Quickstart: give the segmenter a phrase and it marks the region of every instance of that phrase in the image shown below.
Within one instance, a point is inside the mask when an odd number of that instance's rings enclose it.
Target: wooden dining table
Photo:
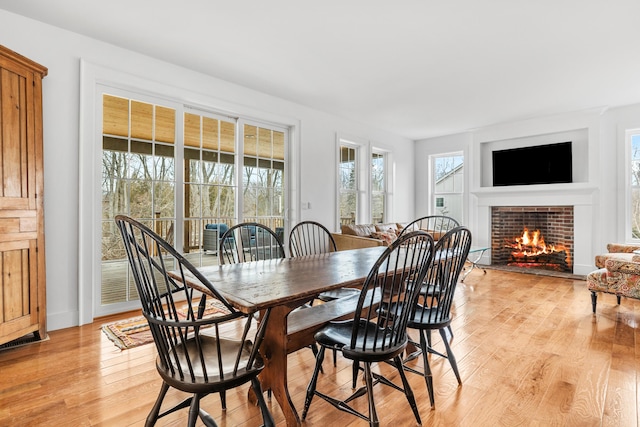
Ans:
[[[297,350],[298,346],[291,346],[288,334],[288,317],[291,312],[312,299],[320,293],[344,287],[357,287],[361,285],[375,263],[386,248],[381,246],[369,248],[334,252],[317,255],[202,267],[198,269],[224,297],[237,309],[248,314],[259,312],[268,313],[268,322],[265,335],[260,350],[265,366],[259,377],[263,390],[271,389],[282,410],[288,426],[300,426],[300,419],[289,393],[287,385],[287,355],[291,352]]]

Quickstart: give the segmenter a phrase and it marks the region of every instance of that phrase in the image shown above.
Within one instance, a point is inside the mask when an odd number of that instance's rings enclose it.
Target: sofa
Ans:
[[[640,255],[633,252],[637,250],[640,251],[640,246],[613,243],[607,245],[607,253],[596,256],[595,263],[598,269],[592,272],[587,275],[587,288],[591,293],[593,314],[596,314],[597,293],[602,292],[616,295],[618,304],[620,304],[621,297],[626,297],[640,299]]]
[[[379,246],[387,246],[392,243],[405,225],[400,223],[387,223],[383,224],[361,224],[355,225],[353,224],[341,226],[341,233],[331,233],[334,239],[338,250],[344,250],[355,249]]]

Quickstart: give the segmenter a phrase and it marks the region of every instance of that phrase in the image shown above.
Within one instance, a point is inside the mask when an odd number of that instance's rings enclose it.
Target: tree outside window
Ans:
[[[340,148],[339,173],[339,212],[341,225],[355,224],[358,213],[358,207],[357,202],[358,198],[357,185],[358,180],[357,165],[357,148],[342,145]]]
[[[385,222],[386,193],[385,178],[385,164],[386,162],[384,153],[379,153],[373,152],[371,159],[371,205],[372,223],[381,223]]]

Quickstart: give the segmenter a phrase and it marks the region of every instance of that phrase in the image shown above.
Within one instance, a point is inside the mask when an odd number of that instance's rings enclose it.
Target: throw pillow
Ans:
[[[398,237],[394,234],[396,233],[382,232],[373,232],[371,235],[372,238],[379,239],[383,241],[387,246],[391,245],[396,239]]]

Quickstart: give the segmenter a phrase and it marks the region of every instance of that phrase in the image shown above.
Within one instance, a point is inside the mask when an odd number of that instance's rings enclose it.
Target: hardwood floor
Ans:
[[[434,356],[431,360],[434,377],[436,408],[431,411],[423,377],[407,373],[418,402],[423,425],[460,426],[598,426],[603,425],[638,426],[638,368],[640,361],[640,340],[636,340],[640,301],[624,299],[619,307],[613,295],[600,295],[596,317],[591,314],[590,296],[584,281],[488,270],[486,275],[476,269],[457,287],[452,347],[456,356],[463,384],[459,386],[447,361]],[[48,341],[0,351],[0,425],[23,426],[43,425],[86,426],[141,426],[161,386],[154,365],[155,350],[152,344],[120,352],[99,329],[116,315],[85,326],[50,332]],[[203,405],[222,426],[261,425],[260,411],[246,402],[246,386],[228,393],[226,414],[221,412],[218,395],[203,399]],[[375,396],[382,425],[416,425],[404,395],[379,384]],[[289,382],[292,399],[300,413],[313,364],[312,352],[300,351],[289,356]],[[317,388],[332,393],[350,392],[351,366],[345,359],[339,359],[337,368],[332,367],[332,356],[328,354]],[[304,426],[342,425],[363,426],[363,421],[334,409],[320,399],[315,398]],[[160,421],[159,426],[185,425],[187,413],[183,410]],[[275,399],[269,403],[276,422],[285,425]],[[167,398],[177,402],[182,396],[171,390]],[[360,399],[361,408],[366,411],[366,399]],[[442,348],[436,333],[433,344]],[[374,369],[389,371],[388,366],[378,366]]]

